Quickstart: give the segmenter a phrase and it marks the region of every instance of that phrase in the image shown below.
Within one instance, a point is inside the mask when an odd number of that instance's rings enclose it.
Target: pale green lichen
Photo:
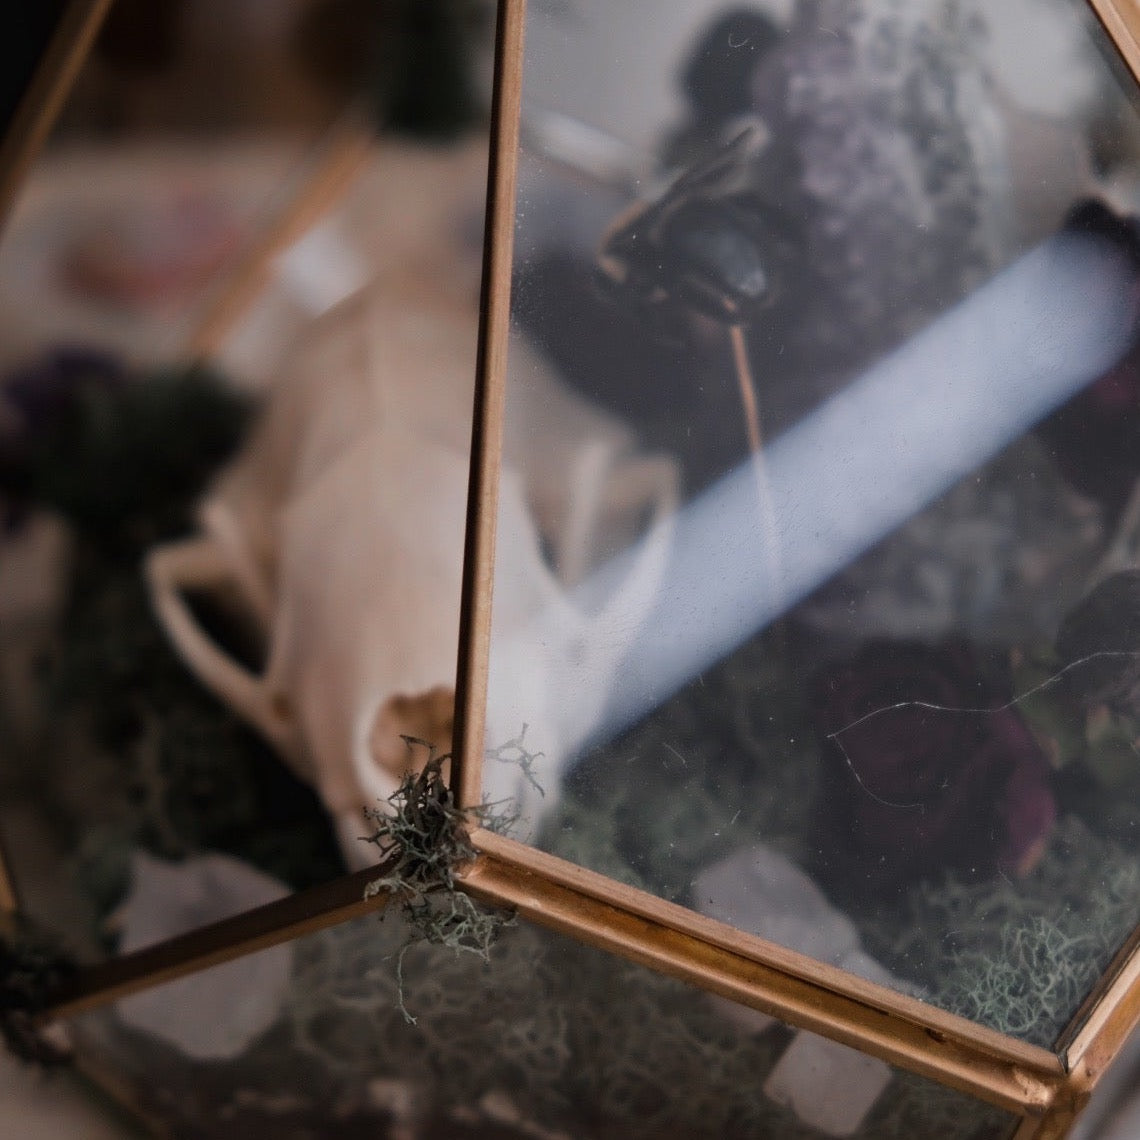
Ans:
[[[1096,835],[1076,816],[1067,816],[1058,824],[1048,850],[1033,873],[1015,882],[1005,878],[967,884],[949,875],[940,882],[920,884],[910,891],[902,913],[855,915],[867,948],[901,976],[919,983],[931,1003],[1038,1045],[1051,1047],[1140,918],[1140,864],[1135,855]]]
[[[940,1001],[950,1010],[1020,1038],[1048,1047],[1091,988],[1116,947],[1106,943],[1100,931],[1085,927],[1081,919],[1061,925],[1040,915],[1030,915],[1019,925],[1004,926],[1000,932],[998,953],[973,948],[953,955]]]
[[[466,810],[459,808],[442,772],[449,755],[438,756],[432,743],[404,736],[409,751],[418,747],[428,750],[428,760],[421,770],[408,772],[389,800],[390,811],[366,810],[376,829],[366,840],[380,848],[384,874],[366,884],[365,899],[385,892],[395,898],[412,935],[396,955],[397,1002],[406,1020],[415,1022],[404,1001],[403,967],[407,951],[418,942],[444,946],[458,954],[473,954],[486,962],[491,948],[503,929],[515,921],[512,913],[484,908],[459,889],[455,872],[477,855],[467,833],[471,822],[490,823],[500,831],[508,826],[513,816],[498,805],[482,805]],[[506,746],[522,757],[530,757],[521,746],[521,736]]]
[[[545,797],[545,791],[535,776],[535,762],[544,756],[541,752],[533,753],[525,746],[524,741],[528,726],[524,723],[518,735],[500,746],[486,749],[484,754],[485,762],[504,763],[518,767],[527,782],[536,790],[540,797]],[[484,812],[484,825],[503,834],[517,818],[512,814],[502,815],[492,810],[489,814]],[[493,808],[497,805],[488,805]]]

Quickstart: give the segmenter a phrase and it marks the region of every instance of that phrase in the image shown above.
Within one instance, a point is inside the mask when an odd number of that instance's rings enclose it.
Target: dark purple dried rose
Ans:
[[[817,680],[812,710],[824,753],[811,868],[827,889],[837,894],[882,894],[916,880],[950,870],[971,879],[1030,870],[1042,852],[1056,814],[1047,759],[1018,713],[1005,705],[1009,697],[981,675],[967,647],[879,641],[868,644],[855,658],[827,669]]]

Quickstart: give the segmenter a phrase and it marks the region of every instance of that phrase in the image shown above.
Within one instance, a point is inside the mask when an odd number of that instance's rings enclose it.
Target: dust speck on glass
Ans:
[[[522,525],[518,479],[506,463],[500,504],[486,739],[490,746],[527,723],[534,777],[488,762],[484,798],[518,800],[520,834],[540,848],[1038,1045],[1052,1045],[1140,917],[1140,227],[1140,111],[1132,80],[1086,4],[808,0],[792,5],[577,3],[532,15],[527,33],[505,426],[509,439],[523,422],[550,459],[550,495],[539,505],[541,539]],[[573,415],[540,412],[552,373],[582,402]]]

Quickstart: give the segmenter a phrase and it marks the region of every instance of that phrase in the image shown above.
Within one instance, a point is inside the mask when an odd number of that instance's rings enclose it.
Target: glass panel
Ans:
[[[346,861],[368,861],[363,810],[393,788],[408,753],[398,733],[429,734],[424,707],[450,730],[475,353],[487,128],[478,81],[492,26],[475,5],[455,4],[439,19],[388,26],[389,6],[198,0],[165,4],[121,0],[114,9],[50,144],[34,169],[0,245],[0,828],[23,907],[88,957],[134,947],[345,872]],[[354,775],[354,717],[369,703],[394,773]],[[433,539],[419,528],[420,515],[439,520]],[[376,134],[377,107],[391,133]],[[403,644],[391,631],[399,607]]]
[[[514,835],[597,870],[1038,1044],[1051,1044],[1140,916],[1140,706],[1136,698],[1140,402],[1136,334],[1139,107],[1133,82],[1085,5],[811,0],[789,4],[609,4],[581,1],[535,8],[528,22],[513,298],[486,734],[485,799],[515,802]]]
[[[397,962],[412,933],[395,914],[356,920],[224,968],[245,970],[261,992],[239,1013],[221,972],[209,972],[73,1023],[83,1055],[132,1086],[142,1110],[168,1127],[174,1140],[325,1135],[335,1120],[338,1136],[477,1137],[701,1138],[858,1136],[867,1140],[927,1135],[975,1140],[1008,1136],[1013,1117],[969,1098],[788,1028],[644,969],[523,923],[504,930],[488,961],[417,943],[402,956],[403,1000],[414,1023],[401,1014]],[[844,1093],[823,1098],[814,1064],[830,1065],[831,1087]],[[800,1079],[811,1080],[812,1096],[805,1099]]]

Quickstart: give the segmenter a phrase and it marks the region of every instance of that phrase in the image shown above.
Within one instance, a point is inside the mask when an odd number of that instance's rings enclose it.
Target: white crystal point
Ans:
[[[115,1006],[119,1018],[130,1027],[161,1039],[196,1060],[230,1059],[238,1055],[276,1020],[290,976],[293,954],[292,945],[283,944],[125,998]],[[289,895],[288,886],[232,857],[215,854],[192,858],[178,864],[166,862],[141,851],[132,855],[132,887],[119,913],[122,930],[120,952],[129,953]]]
[[[804,1123],[829,1136],[849,1136],[858,1130],[868,1112],[891,1079],[891,1069],[886,1063],[807,1031],[799,1031],[763,1085],[766,1095],[776,1102],[790,1107]]]
[[[911,990],[862,949],[856,927],[847,916],[832,905],[811,877],[780,852],[762,843],[743,848],[701,872],[694,882],[694,906],[704,915],[895,990]],[[789,1107],[805,1123],[832,1137],[854,1134],[890,1079],[892,1070],[880,1061],[806,1031],[799,1031],[767,1079],[763,1091],[774,1100]],[[774,1017],[720,998],[711,999],[725,1016],[749,1032],[762,1032],[777,1022]]]

